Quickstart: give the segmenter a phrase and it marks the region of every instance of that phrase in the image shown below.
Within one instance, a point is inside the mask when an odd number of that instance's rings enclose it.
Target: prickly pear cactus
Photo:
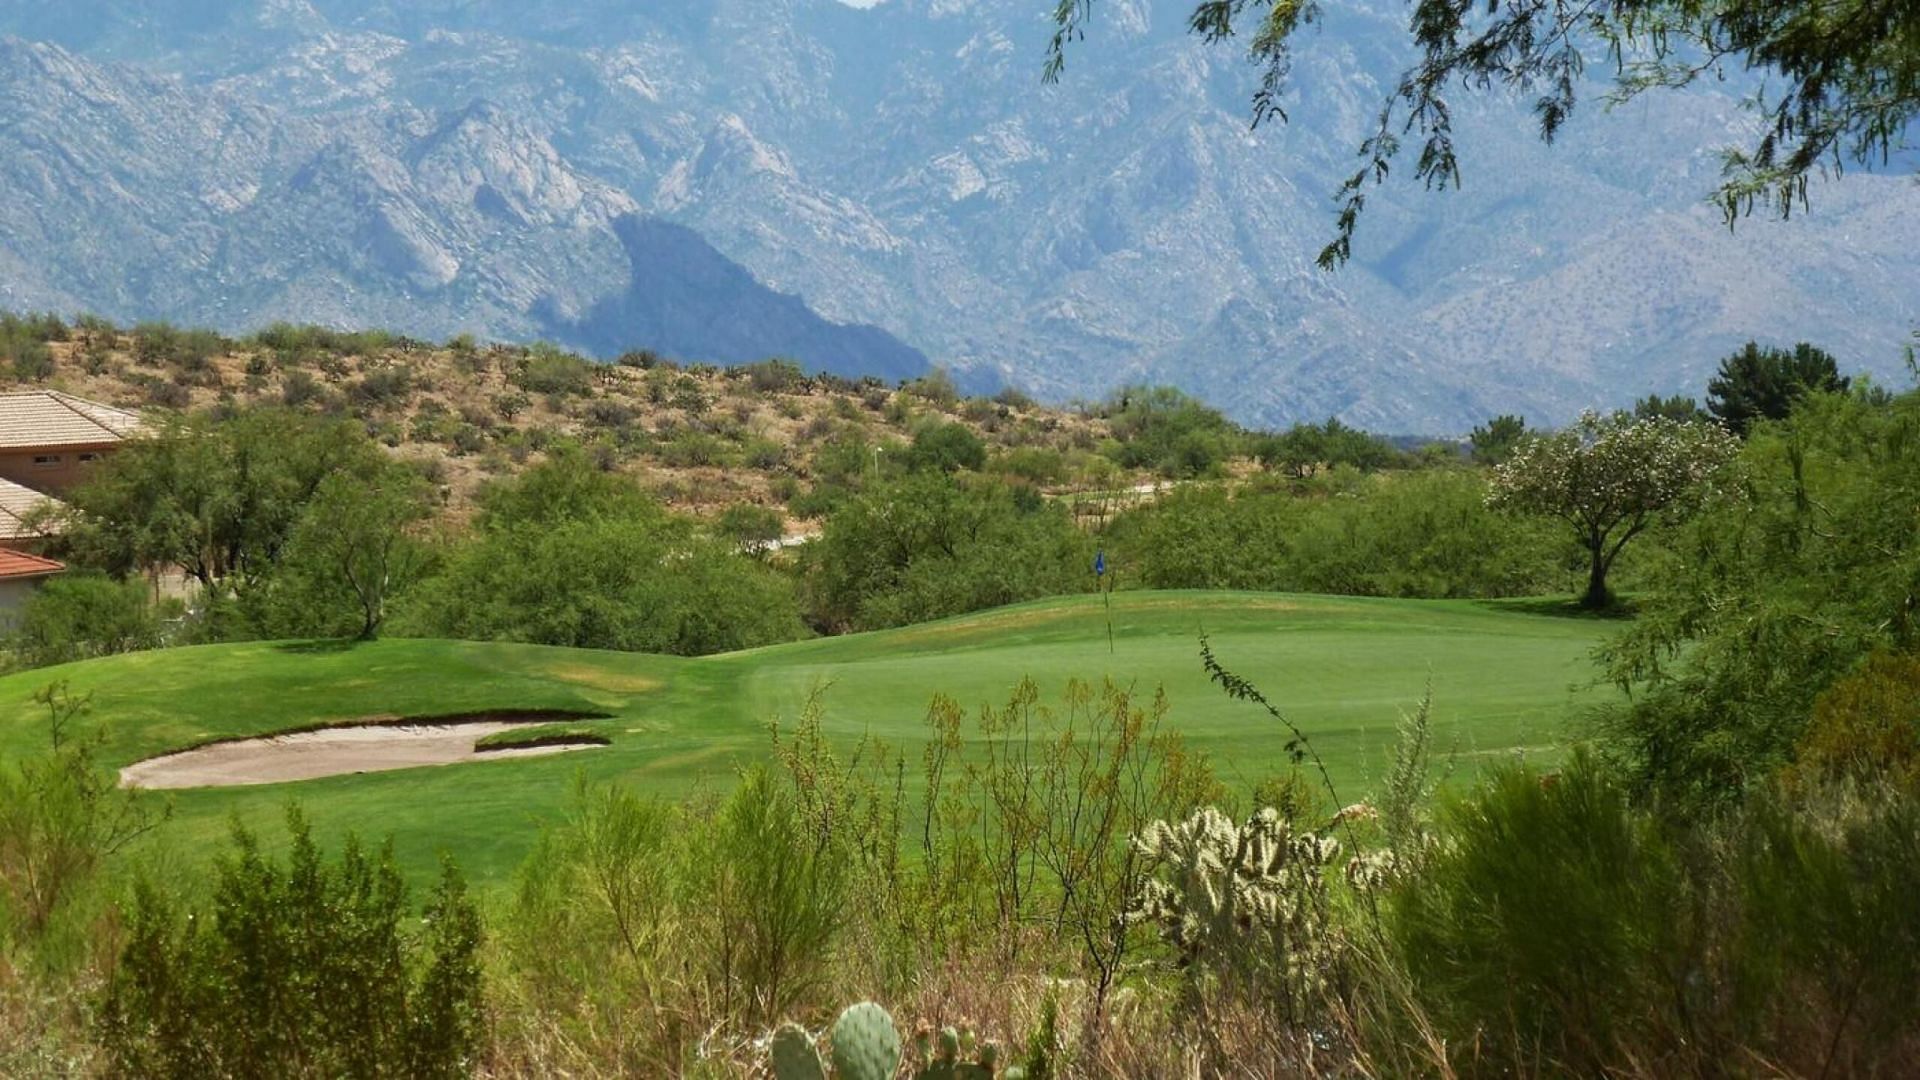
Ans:
[[[864,1002],[845,1009],[830,1030],[834,1080],[892,1080],[901,1065],[901,1039],[889,1013],[877,1004]],[[1000,1049],[992,1042],[981,1043],[976,1054],[972,1034],[951,1027],[943,1029],[936,1038],[925,1027],[915,1034],[911,1077],[921,1080],[1024,1080],[1024,1070],[1016,1066],[998,1072]],[[802,1027],[789,1023],[776,1030],[771,1043],[772,1072],[776,1080],[824,1080],[829,1074],[810,1034]]]
[[[771,1046],[772,1069],[776,1080],[825,1080],[825,1065],[809,1032],[795,1024],[787,1023],[775,1032]]]
[[[962,1060],[962,1051],[972,1043],[971,1035],[949,1027],[939,1032],[937,1049],[932,1049],[932,1039],[923,1031],[916,1039],[918,1065],[913,1074],[914,1080],[993,1080],[999,1053],[998,1047],[992,1043],[983,1044],[973,1061]]]
[[[890,1016],[879,1004],[864,1002],[849,1007],[840,1014],[832,1029],[832,1055],[837,1077],[841,1080],[891,1080],[899,1066],[902,1042]]]

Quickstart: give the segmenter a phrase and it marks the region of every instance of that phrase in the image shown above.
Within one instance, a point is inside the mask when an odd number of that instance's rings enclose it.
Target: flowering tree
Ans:
[[[1658,519],[1686,514],[1715,491],[1717,482],[1738,451],[1738,440],[1718,426],[1659,417],[1637,418],[1624,413],[1604,418],[1588,411],[1571,428],[1522,441],[1509,460],[1495,469],[1487,505],[1497,510],[1557,517],[1571,524],[1590,556],[1590,572],[1583,607],[1600,608],[1611,602],[1605,578],[1625,545]]]

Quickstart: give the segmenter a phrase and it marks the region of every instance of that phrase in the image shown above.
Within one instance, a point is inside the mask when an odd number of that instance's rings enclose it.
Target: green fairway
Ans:
[[[0,755],[20,755],[45,744],[45,717],[30,701],[33,690],[61,679],[94,698],[89,722],[106,730],[105,763],[115,766],[215,739],[377,716],[439,715],[494,709],[567,709],[611,714],[612,719],[579,725],[609,737],[610,747],[569,754],[337,777],[288,784],[178,792],[170,836],[188,850],[206,850],[232,814],[270,831],[288,799],[298,799],[324,836],[350,829],[394,837],[404,866],[420,872],[446,849],[479,881],[499,881],[564,803],[574,774],[622,780],[670,795],[728,783],[739,763],[765,756],[770,718],[795,715],[811,689],[824,684],[829,730],[849,738],[868,731],[917,753],[929,699],[942,692],[969,706],[1003,701],[1020,678],[1032,677],[1050,700],[1073,678],[1166,689],[1176,724],[1232,784],[1250,784],[1283,764],[1287,734],[1253,706],[1235,703],[1208,684],[1199,660],[1198,636],[1209,633],[1221,663],[1258,683],[1311,737],[1349,800],[1362,796],[1389,761],[1396,723],[1432,680],[1439,748],[1472,763],[1516,751],[1550,757],[1563,747],[1578,711],[1609,694],[1592,687],[1591,649],[1610,629],[1605,623],[1494,604],[1228,593],[1138,592],[1114,596],[1112,654],[1104,609],[1095,596],[1051,600],[885,632],[823,639],[698,660],[517,645],[405,640],[349,645],[250,644],[173,649],[26,672],[0,679]]]

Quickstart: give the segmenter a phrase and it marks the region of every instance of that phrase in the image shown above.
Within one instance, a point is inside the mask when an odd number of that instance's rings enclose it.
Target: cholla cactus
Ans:
[[[1322,869],[1333,860],[1339,845],[1331,838],[1293,830],[1277,811],[1265,808],[1239,827],[1214,807],[1204,807],[1179,824],[1155,821],[1133,840],[1137,849],[1149,862],[1150,874],[1127,917],[1133,921],[1154,923],[1179,954],[1183,966],[1196,975],[1261,977],[1294,998],[1322,987],[1332,948],[1326,883]]]

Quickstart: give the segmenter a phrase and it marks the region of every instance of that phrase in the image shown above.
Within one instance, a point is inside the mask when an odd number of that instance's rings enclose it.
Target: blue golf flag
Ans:
[[[1104,576],[1106,568],[1106,564],[1104,556],[1104,551],[1097,552],[1093,567],[1096,576]]]

